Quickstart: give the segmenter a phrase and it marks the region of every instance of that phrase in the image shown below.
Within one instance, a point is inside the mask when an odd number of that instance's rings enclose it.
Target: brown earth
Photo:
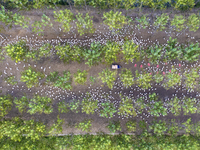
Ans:
[[[115,105],[117,107],[120,101],[119,92],[131,97],[136,97],[140,95],[156,92],[162,99],[173,96],[171,95],[176,93],[178,97],[182,97],[182,94],[189,97],[197,97],[198,91],[189,92],[182,86],[175,89],[166,90],[161,86],[152,83],[152,88],[144,91],[136,86],[132,86],[131,88],[123,88],[119,79],[116,79],[116,84],[111,91],[107,86],[101,87],[101,81],[96,81],[93,86],[89,80],[89,76],[98,76],[98,73],[107,67],[107,66],[101,64],[97,66],[89,68],[84,62],[80,64],[76,62],[72,62],[68,64],[65,64],[58,59],[53,57],[51,60],[46,59],[36,62],[32,62],[24,63],[26,62],[16,63],[8,58],[7,58],[0,64],[0,68],[3,74],[0,78],[0,87],[2,91],[2,94],[10,94],[16,97],[21,97],[25,93],[31,98],[34,94],[47,95],[54,99],[53,106],[54,112],[49,115],[41,114],[43,115],[35,115],[23,114],[21,118],[28,119],[33,118],[33,119],[42,121],[49,125],[56,119],[58,114],[57,107],[57,103],[62,100],[68,102],[75,98],[82,99],[87,91],[92,93],[96,99],[98,98],[99,103],[106,100],[101,98],[102,93],[107,93],[111,95],[110,99]],[[91,16],[93,16],[94,26],[97,30],[94,34],[87,34],[80,37],[75,28],[74,23],[72,30],[68,33],[59,32],[59,24],[53,21],[54,29],[46,28],[45,27],[44,36],[37,36],[31,32],[31,26],[27,30],[17,26],[10,30],[4,31],[0,33],[1,46],[4,46],[11,42],[15,42],[19,39],[26,39],[29,46],[33,48],[39,46],[43,42],[50,42],[54,46],[58,43],[72,42],[73,43],[87,46],[94,40],[103,43],[109,39],[117,41],[123,41],[126,36],[142,46],[151,45],[158,42],[162,44],[166,43],[170,36],[168,27],[165,31],[152,33],[153,31],[151,26],[146,29],[141,29],[141,32],[134,26],[125,26],[121,31],[121,33],[115,35],[111,35],[111,31],[105,25],[101,24],[103,20],[102,21],[103,11],[99,15],[96,9],[89,7]],[[16,76],[17,81],[20,81],[20,72],[29,66],[33,66],[36,65],[36,70],[44,72],[47,76],[50,72],[57,71],[62,72],[65,70],[69,70],[73,75],[79,69],[89,71],[88,79],[86,85],[76,85],[72,83],[73,90],[69,91],[58,88],[53,88],[42,84],[38,87],[34,87],[30,89],[26,87],[25,83],[19,82],[17,86],[8,85],[3,79],[6,75],[4,69],[9,76],[11,73]],[[100,117],[97,113],[88,116],[84,113],[76,113],[69,112],[66,114],[60,114],[60,118],[65,120],[63,127],[63,134],[74,133],[85,133],[68,126],[66,125],[70,123],[72,125],[85,119],[93,119],[91,134],[92,133],[101,131],[106,132],[110,132],[105,127],[108,123],[108,119]],[[139,67],[142,63],[144,69],[148,72],[156,73],[158,71],[168,72],[173,63],[178,69],[178,63],[183,64],[178,72],[182,74],[187,64],[189,68],[194,65],[183,62],[173,61],[165,65],[160,62],[158,70],[155,65],[148,68],[146,60],[136,62],[134,59],[134,62],[127,64],[123,63],[120,58],[118,62],[122,65],[123,68],[128,68],[134,73],[136,69],[141,70]],[[171,33],[172,38],[177,38],[180,43],[191,42],[199,42],[200,38],[200,29],[196,32],[189,32],[187,28],[185,34],[177,35],[177,33]],[[27,12],[22,12],[22,14],[30,18],[31,18],[30,25],[36,20],[40,21],[40,16],[44,13],[52,19],[53,19],[53,10],[34,10]],[[158,117],[162,119],[180,118],[182,122],[186,121],[188,117],[191,117],[194,122],[199,121],[199,115],[183,116],[175,117],[169,113],[169,115],[165,117]],[[144,8],[143,14],[149,14],[146,16],[150,18],[150,24],[154,21],[156,16],[161,14],[161,11],[152,12],[150,8]],[[153,118],[143,115],[129,119],[138,121],[143,119],[150,123]],[[115,117],[111,120],[116,120],[120,119],[124,132],[126,131],[125,124],[128,118],[122,118],[115,114]],[[16,108],[14,106],[10,113],[6,117],[11,118],[9,117],[21,116]],[[128,15],[134,19],[139,15],[137,9],[129,12]],[[175,14],[179,14],[181,13],[170,9],[162,12],[168,13],[172,18]],[[72,11],[75,15],[77,12],[86,13],[85,9],[75,9],[74,7]],[[199,9],[193,9],[192,11],[183,13],[187,16],[192,13],[197,13]],[[125,10],[120,9],[123,15],[125,14]],[[134,63],[138,64],[136,68],[134,68]],[[199,62],[196,62],[195,65],[199,65]],[[122,72],[118,69],[118,73]],[[14,12],[18,12],[15,9]]]

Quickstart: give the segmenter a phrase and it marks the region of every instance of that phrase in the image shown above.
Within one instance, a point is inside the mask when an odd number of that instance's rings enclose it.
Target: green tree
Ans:
[[[69,32],[71,28],[72,27],[70,23],[73,22],[71,21],[76,19],[73,19],[73,13],[69,10],[67,9],[63,10],[65,11],[61,10],[58,12],[54,11],[54,17],[56,22],[62,23],[62,27],[64,30],[64,32]]]
[[[138,59],[140,55],[137,51],[137,50],[139,46],[140,45],[136,45],[133,41],[130,41],[126,40],[122,46],[122,54],[124,55],[123,58],[126,63],[130,63],[128,62],[131,61],[136,58],[138,61]]]
[[[161,31],[165,29],[169,19],[169,15],[168,15],[165,13],[164,13],[161,15],[156,17],[156,19],[153,24],[153,26],[154,26],[156,31],[159,30]]]
[[[12,28],[13,24],[13,13],[12,12],[8,10],[7,12],[5,8],[2,4],[1,6],[0,15],[0,21],[4,23],[6,25],[4,26],[9,26],[8,29]]]
[[[91,125],[92,120],[91,119],[87,119],[75,125],[75,128],[77,128],[82,131],[90,132],[91,130],[92,123]]]
[[[90,17],[88,13],[87,12],[85,18],[82,18],[82,14],[80,13],[79,12],[77,16],[76,14],[77,22],[76,22],[78,33],[80,33],[81,36],[86,33],[94,33],[95,29],[93,26],[93,22],[92,18],[94,17]]]
[[[48,134],[50,134],[52,136],[56,134],[60,134],[63,133],[63,127],[62,126],[64,122],[64,119],[60,119],[59,116],[60,115],[57,115],[57,119],[55,123],[51,126],[48,132]]]
[[[156,64],[160,63],[158,62],[161,61],[162,57],[163,49],[164,47],[161,45],[152,45],[154,46],[149,46],[148,48],[144,50],[144,55],[149,59],[151,63]]]
[[[172,72],[170,72],[166,74],[166,78],[163,84],[161,84],[165,87],[164,88],[168,90],[168,89],[173,88],[177,85],[181,85],[181,76],[179,76],[176,72],[176,68],[175,70],[173,65],[171,71]]]
[[[174,5],[175,9],[183,10],[187,10],[188,9],[192,10],[192,8],[193,8],[195,4],[195,0],[177,0],[175,4]]]
[[[120,78],[120,79],[123,83],[124,88],[125,87],[129,87],[133,85],[134,83],[134,78],[132,73],[131,70],[129,70],[125,68],[123,68],[122,71],[123,72],[119,74]]]
[[[197,112],[197,108],[195,107],[197,99],[196,101],[196,98],[190,99],[192,98],[184,98],[184,102],[183,100],[184,104],[182,106],[184,114],[185,115],[193,114]]]
[[[4,79],[8,84],[15,85],[18,83],[15,78],[15,76],[11,75],[13,76],[8,76],[5,78]]]
[[[125,97],[120,94],[121,100],[121,101],[119,105],[118,111],[118,115],[122,115],[126,117],[129,117],[127,116],[132,115],[134,118],[137,114],[136,115],[136,111],[133,105],[132,99],[128,98],[130,97],[125,96]]]
[[[30,88],[34,86],[37,86],[39,82],[39,78],[40,79],[44,78],[45,75],[44,74],[40,72],[36,72],[32,67],[30,67],[26,70],[21,72],[21,80],[22,82],[26,82],[27,87]]]
[[[113,103],[109,102],[103,102],[105,103],[101,103],[101,105],[103,109],[101,110],[100,111],[100,116],[103,117],[110,118],[108,117],[112,118],[114,113],[118,111],[116,110]]]
[[[179,116],[180,114],[182,105],[180,103],[180,99],[179,99],[176,97],[174,97],[169,103],[168,105],[170,106],[170,110],[173,115],[175,116]]]
[[[104,47],[103,46],[103,51],[105,51],[105,57],[104,55],[106,64],[110,65],[112,63],[115,61],[117,61],[117,55],[121,54],[120,53],[120,45],[116,42],[114,42],[108,41]]]
[[[22,40],[19,41],[15,44],[9,44],[6,46],[4,48],[8,56],[12,58],[11,59],[15,61],[16,62],[21,61],[26,58],[26,53],[28,53],[29,49],[27,45],[26,47],[26,42]]]
[[[199,77],[198,70],[199,72],[199,68],[193,68],[191,69],[189,70],[191,71],[188,70],[184,72],[184,77],[186,78],[184,84],[185,82],[186,88],[186,89],[190,89],[188,88],[192,89],[196,88],[198,84],[197,81]]]
[[[148,129],[153,130],[154,134],[156,134],[156,136],[161,136],[165,134],[162,132],[166,132],[168,128],[167,125],[168,124],[164,121],[159,120],[158,124],[156,121],[153,121],[153,124],[148,127],[150,128]]]
[[[100,61],[101,62],[102,62],[103,56],[102,56],[104,52],[102,50],[102,44],[101,46],[100,42],[92,42],[90,48],[91,49],[87,49],[83,52],[83,56],[84,58],[87,62],[84,63],[89,65],[89,67],[90,67],[94,65],[98,65]]]
[[[122,27],[126,24],[128,24],[127,20],[125,16],[121,15],[122,12],[118,12],[118,11],[114,13],[112,10],[110,12],[104,13],[102,18],[106,20],[103,21],[103,23],[109,26],[110,30],[112,30],[112,34],[114,31],[114,29],[122,29]],[[118,32],[117,30],[116,34]]]
[[[130,119],[127,123],[126,121],[126,126],[128,130],[128,132],[136,132],[136,124],[137,126],[136,121],[131,121]]]
[[[51,56],[51,52],[50,52],[53,47],[50,43],[43,43],[41,47],[37,50],[38,54],[37,53],[38,59],[38,60],[42,58],[43,57],[45,57],[46,58]]]
[[[103,83],[107,83],[108,86],[111,90],[113,88],[114,82],[116,79],[117,72],[116,71],[112,71],[107,68],[105,69],[100,73],[99,72],[99,77]]]
[[[8,114],[11,109],[13,105],[13,104],[12,100],[13,102],[11,95],[7,94],[9,95],[4,95],[0,96],[0,117],[3,117]]]
[[[67,105],[68,107],[67,103],[66,103],[63,101],[62,101],[58,103],[58,109],[59,113],[65,113],[69,112],[69,108],[68,110]]]
[[[82,107],[82,112],[85,112],[87,114],[93,114],[94,112],[98,107],[97,103],[98,105],[98,100],[93,100],[90,93],[87,92],[86,94],[88,94],[86,96],[81,103]]]
[[[136,75],[136,79],[137,77],[136,82],[140,88],[141,87],[143,89],[147,89],[151,87],[151,83],[150,83],[152,80],[152,75],[148,73],[139,74],[138,71],[138,70],[135,71]]]
[[[149,23],[148,20],[150,19],[145,16],[147,15],[142,15],[141,17],[137,18],[136,17],[136,21],[140,24],[137,25],[138,29],[141,29],[141,26],[144,30],[147,26],[148,28]]]
[[[174,26],[174,30],[178,31],[178,32],[182,31],[185,27],[184,23],[186,22],[186,18],[185,20],[184,16],[180,15],[174,15],[174,17],[171,21],[171,26]]]
[[[78,69],[77,73],[74,74],[74,80],[76,85],[77,83],[82,85],[86,85],[85,84],[87,80],[87,76],[88,74],[86,70],[82,71]]]
[[[177,136],[178,132],[179,132],[180,128],[178,124],[175,119],[171,119],[169,129],[167,132],[168,133],[172,136]]]
[[[155,74],[153,77],[155,82],[158,83],[162,82],[164,78],[162,74],[158,73],[159,74]]]
[[[47,97],[42,97],[38,95],[35,95],[31,100],[30,98],[30,102],[29,105],[28,105],[30,109],[27,112],[31,114],[31,115],[36,113],[43,114],[41,113],[49,114],[53,112],[52,103],[52,99]]]
[[[68,106],[72,112],[77,113],[79,113],[79,109],[81,105],[80,101],[78,100],[73,99],[73,101],[71,101],[68,105]]]
[[[26,112],[26,110],[28,107],[29,101],[27,97],[28,96],[23,96],[19,99],[18,100],[15,96],[14,103],[16,104],[16,108],[18,108],[18,111],[21,113]]]
[[[120,122],[118,121],[109,121],[109,125],[106,127],[109,129],[110,133],[115,133],[117,131],[121,131],[122,130],[120,124]]]
[[[23,29],[26,28],[30,27],[29,26],[29,24],[30,18],[26,17],[26,18],[23,16],[19,14],[15,13],[13,16],[14,22],[15,20],[14,24],[17,25],[21,26]]]
[[[153,7],[154,12],[156,9],[162,9],[160,10],[166,9],[166,5],[164,4],[169,3],[170,5],[171,1],[172,0],[160,0],[162,1],[158,0],[151,0],[149,1],[149,5],[152,9]]]
[[[198,16],[195,14],[191,14],[187,19],[187,25],[189,29],[189,31],[193,31],[196,32],[199,28],[200,21]]]

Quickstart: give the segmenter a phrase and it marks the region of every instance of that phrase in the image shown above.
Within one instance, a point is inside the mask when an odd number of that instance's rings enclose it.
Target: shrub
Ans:
[[[9,57],[11,57],[12,60],[17,61],[15,62],[21,61],[26,58],[26,53],[28,53],[29,49],[26,45],[25,41],[21,40],[15,44],[9,44],[5,47],[4,47],[6,52]]]
[[[62,102],[59,102],[58,105],[58,109],[59,113],[65,113],[69,112],[69,108],[68,110],[67,105],[68,107],[67,102],[66,104],[63,100]]]
[[[60,119],[59,116],[58,114],[56,122],[53,124],[48,132],[51,136],[55,135],[56,134],[61,134],[63,131],[62,124],[63,126],[64,120],[65,119]]]
[[[123,86],[128,87],[132,86],[134,83],[134,78],[132,74],[131,70],[129,70],[125,68],[123,68],[122,71],[123,72],[119,74],[120,78],[120,79],[123,83]]]
[[[4,79],[8,84],[15,85],[18,83],[15,79],[15,76],[8,76],[5,78]]]
[[[76,85],[77,83],[83,85],[84,85],[87,79],[87,75],[88,75],[87,71],[85,70],[81,72],[82,71],[78,69],[77,73],[74,74],[74,80]]]
[[[95,111],[98,107],[97,103],[98,105],[98,100],[94,100],[90,99],[93,98],[90,96],[92,95],[87,92],[87,94],[86,98],[83,99],[82,104],[82,112],[85,112],[87,114],[93,114],[94,113],[94,109]]]
[[[0,96],[0,117],[3,117],[8,114],[11,109],[13,104],[12,99],[12,98],[9,94],[7,95]]]
[[[29,106],[30,110],[29,108],[28,113],[32,114],[31,115],[36,113],[43,114],[41,113],[49,114],[53,112],[52,103],[52,99],[45,96],[46,97],[42,97],[38,95],[35,95],[30,101]]]
[[[79,113],[80,103],[80,101],[78,100],[74,100],[73,98],[73,101],[68,104],[68,106],[72,112],[77,113]]]
[[[91,125],[92,120],[85,120],[81,122],[80,123],[75,125],[75,128],[77,128],[82,131],[90,132],[91,130],[92,123]]]
[[[110,133],[115,133],[118,129],[118,131],[122,131],[121,130],[120,122],[118,121],[109,121],[109,125],[106,127],[109,129]]]
[[[40,72],[36,72],[32,67],[29,67],[28,69],[22,72],[21,73],[21,80],[22,82],[26,82],[27,87],[30,88],[34,86],[37,86],[39,82],[39,78],[40,79],[44,78],[44,74]]]
[[[116,79],[117,72],[116,71],[112,71],[107,68],[105,69],[100,73],[99,72],[99,77],[102,81],[103,83],[107,83],[108,86],[111,90],[113,88],[114,82]]]
[[[27,97],[28,96],[23,96],[19,99],[18,100],[15,96],[14,103],[16,104],[16,108],[18,108],[18,111],[21,113],[26,112],[26,110],[28,107],[29,101]]]
[[[112,118],[114,113],[118,111],[116,110],[113,103],[109,102],[103,102],[105,103],[101,103],[101,105],[103,109],[101,110],[100,111],[100,116],[108,118]]]
[[[127,122],[126,121],[126,126],[128,130],[128,132],[136,132],[136,121],[131,121],[131,120]]]
[[[136,71],[136,78],[137,76],[136,82],[140,88],[141,87],[143,89],[147,89],[151,87],[151,83],[150,83],[152,80],[152,75],[151,75],[148,73],[139,74],[137,69]]]

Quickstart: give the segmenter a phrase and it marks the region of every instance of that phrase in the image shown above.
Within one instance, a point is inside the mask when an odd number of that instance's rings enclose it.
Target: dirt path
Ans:
[[[47,124],[51,124],[56,119],[58,114],[57,107],[57,103],[63,100],[68,102],[74,98],[81,99],[86,95],[82,94],[88,91],[92,93],[96,99],[98,99],[99,103],[105,101],[105,99],[101,98],[101,94],[109,93],[110,97],[110,100],[115,104],[116,108],[119,104],[120,99],[118,94],[120,92],[128,96],[133,97],[141,96],[147,93],[151,93],[155,92],[159,94],[160,98],[169,98],[174,94],[180,97],[184,95],[190,97],[196,97],[199,91],[187,92],[185,88],[181,87],[177,87],[176,89],[165,90],[162,86],[152,84],[152,88],[145,91],[133,85],[131,88],[123,88],[119,79],[115,81],[116,85],[114,86],[113,90],[109,90],[107,86],[101,87],[102,83],[99,81],[90,86],[91,82],[89,80],[89,76],[98,76],[99,71],[100,72],[107,67],[104,65],[99,65],[90,69],[84,62],[80,64],[73,62],[69,64],[63,64],[60,60],[56,59],[25,63],[24,62],[16,63],[7,58],[0,64],[0,70],[3,74],[0,78],[0,90],[2,90],[2,94],[8,93],[16,97],[21,97],[25,93],[31,97],[35,94],[47,95],[54,99],[53,105],[54,111],[51,115],[35,115],[23,114],[23,119],[28,119],[32,118],[43,121]],[[132,39],[138,44],[142,46],[147,46],[158,42],[162,44],[166,43],[169,38],[169,29],[165,31],[152,34],[153,30],[151,26],[147,29],[139,31],[133,26],[125,26],[119,34],[112,36],[110,31],[106,26],[102,24],[102,14],[98,14],[98,12],[91,8],[91,14],[93,17],[94,25],[97,30],[94,34],[83,36],[79,36],[74,27],[68,34],[66,34],[60,31],[57,23],[54,22],[54,30],[46,28],[44,34],[43,38],[33,34],[27,30],[17,27],[14,29],[1,33],[0,40],[1,46],[4,46],[10,42],[16,41],[20,39],[27,39],[28,45],[33,48],[39,46],[43,42],[51,41],[54,46],[60,42],[62,43],[69,42],[75,44],[79,44],[85,47],[93,41],[100,41],[103,45],[108,40],[123,41],[125,37]],[[29,89],[26,88],[25,83],[20,82],[17,86],[12,86],[5,83],[2,79],[8,75],[14,74],[19,82],[20,78],[20,72],[30,65],[37,69],[36,70],[44,72],[47,76],[51,72],[55,71],[62,72],[65,70],[69,70],[73,75],[78,69],[85,70],[89,69],[89,73],[86,85],[76,85],[72,83],[73,90],[69,91],[42,85]],[[60,119],[65,119],[63,134],[76,133],[80,133],[80,131],[73,128],[67,127],[67,123],[75,123],[84,120],[85,118],[89,118],[93,119],[92,129],[91,133],[100,131],[107,132],[109,131],[105,127],[108,123],[108,119],[100,117],[96,114],[88,116],[84,113],[75,114],[69,111],[69,113],[60,115]],[[148,67],[146,61],[134,62],[127,64],[119,62],[124,68],[128,68],[134,73],[136,69],[140,70],[139,66],[142,64],[144,69],[150,72],[162,71],[167,72],[171,67],[173,63],[178,69],[178,63],[182,64],[182,69],[184,69],[186,64],[189,67],[195,64],[189,64],[175,61],[165,65],[161,63],[159,68],[156,68],[156,65]],[[180,43],[200,41],[200,30],[194,33],[187,31],[185,32],[189,35],[179,35],[175,32],[172,38],[177,38]],[[29,12],[23,12],[25,16],[31,17],[31,23],[36,20],[39,20],[38,14],[42,14],[42,12],[33,10]],[[142,120],[149,122],[154,118],[148,115],[146,111],[144,115],[133,118],[129,118],[137,121]],[[145,8],[144,13],[147,13],[151,20],[155,20],[155,16],[161,13],[158,11],[154,13]],[[116,120],[120,119],[124,132],[125,130],[125,122],[129,119],[120,117],[116,114],[112,120]],[[7,117],[19,116],[17,109],[13,107],[13,108]],[[135,10],[127,14],[134,19],[137,15],[137,11]],[[53,19],[53,10],[45,10],[46,15],[48,15]],[[171,17],[176,13],[169,9],[165,13],[169,13]],[[188,116],[181,115],[180,119],[185,121]],[[170,113],[165,119],[175,118]],[[197,116],[191,114],[192,120],[197,120]],[[86,13],[83,9],[78,11],[82,13]],[[134,63],[138,64],[136,68],[134,68]],[[76,14],[75,8],[72,12]],[[193,12],[197,12],[199,10],[193,10]],[[198,61],[195,65],[200,65]],[[124,10],[121,11],[125,14]],[[121,69],[117,72],[120,73]]]

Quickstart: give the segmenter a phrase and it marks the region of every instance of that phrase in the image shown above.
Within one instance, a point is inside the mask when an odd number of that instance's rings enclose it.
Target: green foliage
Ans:
[[[124,56],[123,57],[123,58],[126,63],[130,63],[128,62],[131,61],[136,58],[137,58],[137,61],[140,55],[137,51],[137,50],[139,46],[140,45],[136,45],[133,41],[130,41],[126,40],[122,46],[122,51],[121,51]]]
[[[78,69],[77,73],[74,74],[74,80],[76,85],[77,83],[83,85],[85,85],[86,79],[87,81],[87,76],[88,74],[86,70],[82,71]]]
[[[193,31],[196,32],[199,28],[200,21],[198,16],[195,14],[191,14],[187,19],[187,26],[189,27],[189,31]]]
[[[102,81],[103,83],[107,83],[108,86],[111,90],[113,88],[114,82],[116,79],[117,72],[116,71],[112,71],[107,68],[105,69],[100,73],[99,72],[99,77]]]
[[[45,96],[46,97],[42,97],[38,95],[35,95],[31,100],[30,98],[29,107],[30,108],[27,112],[31,114],[31,115],[36,113],[43,114],[41,113],[49,114],[53,112],[52,103],[52,99]]]
[[[105,51],[105,62],[109,65],[115,61],[117,61],[117,55],[120,54],[120,45],[116,42],[114,42],[108,41],[104,47],[103,46],[103,51]]]
[[[138,29],[141,29],[141,26],[144,30],[149,24],[149,21],[148,23],[149,18],[146,18],[146,15],[142,15],[140,18],[136,18],[136,21],[140,24],[137,25]]]
[[[3,117],[8,114],[11,109],[13,104],[11,95],[7,94],[9,95],[6,95],[0,96],[0,117]]]
[[[24,134],[26,134],[26,138],[28,139],[29,137],[32,141],[36,142],[34,141],[38,140],[46,134],[46,127],[43,123],[39,122],[35,122],[34,120],[26,120],[28,121],[24,121],[24,126],[22,126],[23,131],[24,129]]]
[[[155,30],[159,29],[161,31],[165,29],[166,24],[167,24],[169,19],[169,15],[168,15],[165,13],[161,14],[163,15],[157,17],[153,24],[153,26],[157,29]]]
[[[66,89],[70,90],[72,89],[71,82],[72,82],[71,73],[68,71],[63,71],[63,76],[59,76],[57,71],[53,71],[55,72],[51,72],[49,76],[48,74],[46,79],[47,83],[50,82],[53,86],[62,88],[63,90]]]
[[[97,103],[98,105],[98,100],[93,100],[90,93],[87,92],[86,94],[87,94],[86,98],[83,99],[82,104],[82,112],[85,112],[87,114],[93,114],[94,113],[94,109],[95,111],[98,107]]]
[[[89,65],[89,67],[90,67],[94,65],[98,65],[100,61],[101,63],[102,61],[102,53],[103,55],[102,47],[100,43],[101,42],[92,42],[90,48],[91,49],[86,49],[83,54],[84,59],[88,62],[86,62],[84,63]]]
[[[4,6],[1,5],[0,16],[0,21],[3,22],[7,27],[8,25],[10,29],[11,28],[13,24],[12,25],[13,21],[13,13],[12,12],[8,10],[9,11],[6,11]]]
[[[118,111],[116,110],[113,103],[109,102],[103,102],[105,103],[101,103],[101,105],[103,109],[101,110],[100,111],[100,115],[101,117],[112,118],[114,113]]]
[[[8,84],[15,85],[18,83],[15,79],[15,76],[11,75],[13,76],[8,76],[5,78],[4,79]]]
[[[76,22],[78,33],[80,33],[81,36],[86,33],[94,33],[95,29],[93,26],[93,22],[92,18],[94,17],[90,17],[88,13],[87,12],[85,18],[82,18],[82,14],[80,13],[79,12],[77,16],[76,14],[77,22]]]
[[[22,82],[26,82],[27,87],[30,88],[34,86],[37,86],[39,82],[39,78],[40,79],[44,78],[44,74],[40,72],[36,72],[32,67],[29,67],[28,69],[22,72],[21,73],[21,80]]]
[[[54,25],[50,22],[50,18],[44,14],[43,15],[41,19],[41,21],[35,21],[32,25],[33,29],[32,27],[32,31],[36,34],[36,33],[40,33],[38,34],[40,37],[41,33],[42,32],[43,32],[46,26],[52,27]],[[43,33],[42,34],[43,36]]]
[[[175,46],[180,43],[178,43],[176,38],[172,40],[171,36],[169,39],[170,40],[166,42],[168,43],[167,46],[164,47],[166,51],[165,52],[164,57],[164,61],[173,60],[178,58],[179,59],[180,59],[182,54],[182,50],[180,46]]]
[[[185,126],[183,128],[185,129],[185,133],[184,136],[186,136],[191,133],[193,127],[191,122],[191,118],[187,119],[187,121],[181,124]]]
[[[153,124],[150,126],[149,127],[150,130],[153,130],[154,134],[156,134],[156,136],[161,136],[165,134],[162,132],[166,132],[168,128],[167,125],[168,124],[164,121],[159,120],[158,124],[156,121],[153,121]]]
[[[134,83],[134,78],[132,73],[131,70],[129,70],[125,68],[123,68],[122,71],[123,72],[119,74],[120,78],[120,79],[123,83],[123,86],[128,87],[132,86]]]
[[[138,70],[135,71],[136,75],[136,79],[137,78],[136,82],[140,88],[141,87],[143,89],[147,89],[151,87],[150,81],[151,83],[152,79],[152,75],[151,75],[148,73],[139,74],[138,71]]]
[[[43,43],[43,45],[37,50],[38,54],[37,53],[38,59],[38,61],[41,57],[45,57],[46,58],[51,56],[51,53],[50,52],[53,47],[50,43]]]
[[[73,13],[69,10],[67,9],[63,10],[65,11],[61,10],[58,12],[54,11],[54,18],[56,18],[55,21],[61,23],[62,23],[62,27],[64,30],[64,32],[69,32],[71,28],[70,22],[71,23],[73,19],[74,21],[73,17]]]
[[[183,57],[182,60],[185,60],[189,62],[193,62],[198,60],[199,59],[200,51],[199,43],[193,44],[192,42],[189,46],[183,49],[182,50]]]
[[[30,49],[26,46],[26,42],[22,40],[21,40],[15,44],[9,44],[5,47],[4,47],[6,52],[9,57],[11,57],[12,60],[17,61],[15,62],[21,61],[26,58],[26,54],[29,50]]]
[[[92,86],[94,84],[97,78],[92,76],[90,76],[90,81],[92,82]]]
[[[170,125],[169,129],[167,133],[168,133],[172,136],[174,137],[177,136],[178,131],[179,133],[179,128],[178,123],[175,122],[175,119],[171,119],[170,124]]]
[[[164,88],[168,90],[168,89],[173,88],[177,85],[181,85],[181,76],[176,73],[176,69],[174,69],[174,66],[172,66],[171,73],[170,72],[166,74],[166,79],[164,83],[163,84]]]
[[[31,18],[26,17],[25,19],[25,17],[20,15],[16,13],[13,15],[13,19],[15,20],[14,24],[17,25],[21,26],[23,29],[26,28],[30,27],[29,26],[28,27],[30,19]]]
[[[68,106],[72,112],[77,113],[79,113],[80,103],[80,101],[78,100],[74,100],[73,98],[73,101],[68,104]]]
[[[181,111],[181,108],[180,99],[179,99],[176,97],[174,97],[169,103],[171,113],[175,116],[179,116]]]
[[[136,132],[136,121],[132,121],[130,119],[127,123],[126,121],[126,126],[128,130],[128,132]]]
[[[27,97],[28,96],[23,96],[19,99],[18,100],[15,96],[14,103],[16,104],[16,108],[18,108],[18,111],[21,113],[26,112],[26,110],[28,107],[29,101]]]
[[[75,125],[75,128],[77,128],[82,131],[90,132],[91,130],[92,123],[91,125],[92,120],[87,120],[87,119],[83,121],[78,124]]]
[[[164,4],[169,3],[171,3],[171,0],[150,0],[149,3],[148,7],[149,5],[152,9],[153,7],[154,12],[156,9],[162,9],[160,10],[166,9],[166,5]]]
[[[184,10],[188,10],[188,9],[192,10],[192,8],[193,8],[195,4],[195,0],[177,0],[175,4],[174,5],[175,9]]]
[[[154,45],[156,46],[151,46],[149,47],[145,50],[144,51],[145,56],[149,59],[150,59],[150,62],[154,64],[156,64],[160,61],[162,57],[162,53],[163,47],[162,45]]]
[[[118,121],[109,121],[109,125],[106,127],[109,129],[110,133],[115,133],[117,131],[121,131],[121,129],[120,122]]]
[[[190,99],[192,98],[184,98],[184,104],[182,106],[184,114],[185,115],[193,114],[197,112],[197,108],[195,107],[197,99],[196,101],[196,98]]]
[[[110,30],[114,31],[112,30],[114,29],[122,29],[122,28],[126,23],[127,25],[126,17],[120,14],[123,12],[118,12],[118,11],[114,13],[112,10],[110,12],[104,13],[103,12],[103,17],[101,18],[106,19],[102,22],[105,24],[109,26]]]
[[[83,60],[83,50],[80,46],[74,45],[72,48],[71,54],[72,52],[72,59],[71,57],[72,61],[78,61],[76,62],[81,63]]]
[[[121,115],[127,117],[130,115],[132,115],[134,117],[137,115],[135,109],[133,105],[132,99],[130,99],[130,98],[126,96],[124,97],[123,95],[123,98],[120,92],[121,101],[119,105],[118,111],[118,115]]]
[[[72,49],[70,45],[68,44],[67,44],[63,46],[60,45],[60,42],[59,44],[55,46],[55,50],[57,50],[56,54],[58,55],[60,59],[61,59],[65,62],[69,63],[69,62],[73,56],[72,51]]]
[[[63,126],[64,120],[65,119],[61,119],[60,120],[59,115],[57,115],[57,121],[53,124],[48,132],[51,136],[55,135],[56,134],[61,134],[63,131],[62,124]]]
[[[66,104],[63,100],[62,102],[59,102],[58,105],[58,109],[59,113],[65,113],[69,112],[69,108],[68,110],[67,105],[68,107],[67,102]]]
[[[155,82],[158,83],[162,82],[164,78],[162,74],[158,73],[159,74],[155,74],[153,77]]]
[[[182,31],[185,27],[184,23],[186,22],[186,18],[185,20],[184,16],[180,15],[174,15],[174,17],[171,21],[171,26],[174,26],[175,27],[174,31],[175,30],[179,32]]]
[[[198,84],[197,81],[199,77],[198,71],[200,69],[198,67],[198,70],[195,68],[192,68],[189,72],[189,73],[185,71],[184,74],[184,75],[186,78],[184,84],[185,82],[186,88],[186,89],[190,89],[188,88],[192,89],[196,88]]]
[[[140,114],[142,114],[143,109],[146,108],[146,105],[144,101],[144,97],[140,97],[140,99],[139,97],[135,103],[136,107],[139,111]]]
[[[150,112],[151,115],[159,117],[160,115],[165,116],[167,115],[167,108],[165,108],[162,101],[158,101],[158,96],[156,96],[156,93],[152,93],[154,94],[149,94],[149,100],[151,103],[152,104],[148,103],[148,105],[150,108],[149,112]]]

